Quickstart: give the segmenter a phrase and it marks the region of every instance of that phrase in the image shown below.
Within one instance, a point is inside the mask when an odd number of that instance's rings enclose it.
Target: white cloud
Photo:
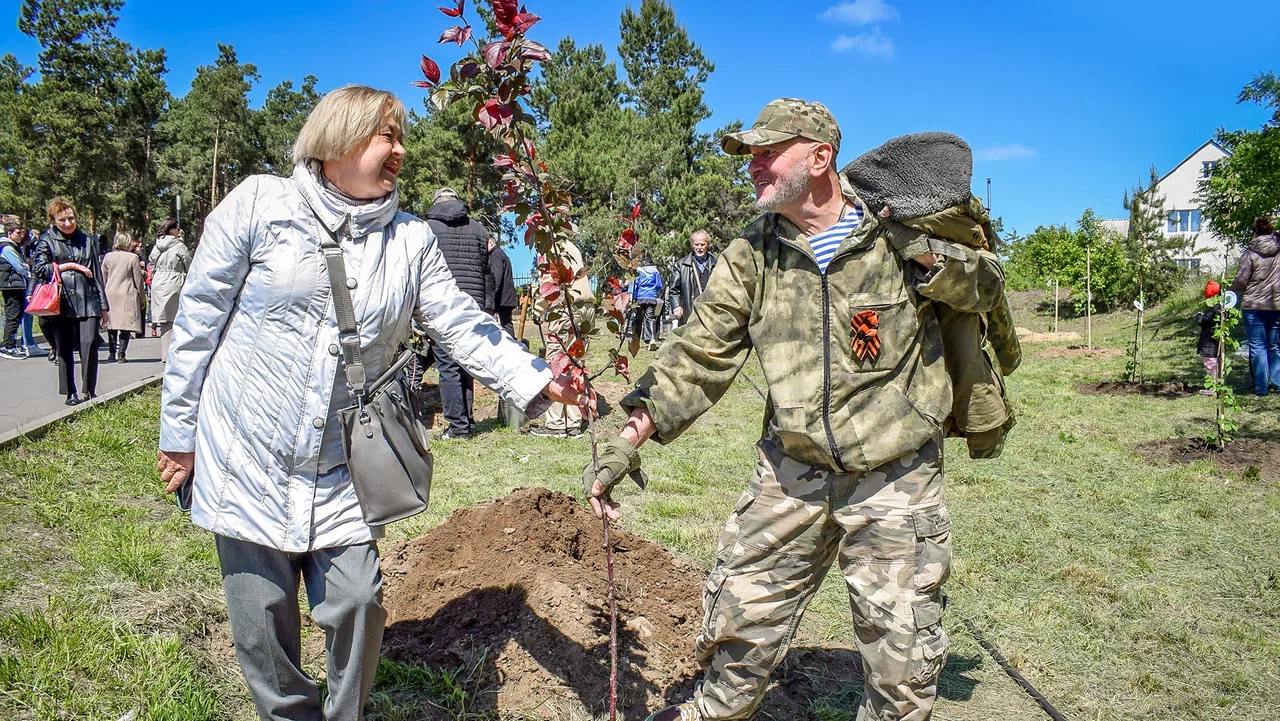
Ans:
[[[995,162],[1026,159],[1036,156],[1034,151],[1020,144],[1011,144],[986,147],[978,150],[975,154],[976,159],[983,162]]]
[[[891,38],[885,37],[877,26],[871,33],[862,33],[852,36],[842,34],[830,44],[831,50],[838,52],[854,52],[868,57],[886,60],[892,59],[895,55],[895,47]]]
[[[896,8],[880,0],[855,0],[851,2],[844,2],[829,8],[819,16],[821,20],[845,23],[855,25],[866,25],[882,21],[898,20],[900,16]]]

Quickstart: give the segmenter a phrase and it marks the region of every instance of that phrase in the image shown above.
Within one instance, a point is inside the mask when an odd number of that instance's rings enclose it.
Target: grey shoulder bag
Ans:
[[[418,400],[402,370],[412,357],[412,351],[406,351],[377,379],[368,384],[362,363],[359,336],[341,248],[337,238],[317,216],[317,222],[327,233],[322,243],[339,329],[339,338],[346,380],[357,405],[340,410],[345,457],[365,522],[371,526],[381,526],[416,515],[427,508],[433,466],[426,425],[420,420]]]

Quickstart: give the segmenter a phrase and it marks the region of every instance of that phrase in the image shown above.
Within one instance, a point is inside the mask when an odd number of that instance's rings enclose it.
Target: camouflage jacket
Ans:
[[[985,312],[997,298],[1004,279],[971,249],[938,239],[867,212],[859,226],[841,243],[825,274],[820,273],[806,236],[788,220],[772,212],[757,219],[723,253],[689,322],[674,332],[622,405],[647,407],[656,425],[655,440],[664,444],[674,440],[723,395],[754,347],[768,385],[766,431],[780,442],[786,455],[798,461],[835,470],[866,471],[919,448],[940,430],[952,407],[952,390],[933,302],[938,301],[968,312]],[[879,355],[862,361],[852,350],[852,318],[866,310],[878,314]],[[930,251],[940,254],[940,260],[930,272],[908,259]]]

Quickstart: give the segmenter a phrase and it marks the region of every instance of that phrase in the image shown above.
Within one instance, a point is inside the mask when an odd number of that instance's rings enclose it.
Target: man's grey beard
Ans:
[[[766,199],[756,199],[755,204],[756,209],[765,212],[779,212],[785,207],[802,197],[808,190],[809,178],[807,170],[808,157],[797,160],[790,168],[785,175],[777,178],[773,184],[773,193]]]

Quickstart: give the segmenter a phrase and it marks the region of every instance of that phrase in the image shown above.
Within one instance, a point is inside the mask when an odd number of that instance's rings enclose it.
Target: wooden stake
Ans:
[[[1092,313],[1091,274],[1091,248],[1086,247],[1086,346],[1090,351],[1092,347],[1091,317]]]

